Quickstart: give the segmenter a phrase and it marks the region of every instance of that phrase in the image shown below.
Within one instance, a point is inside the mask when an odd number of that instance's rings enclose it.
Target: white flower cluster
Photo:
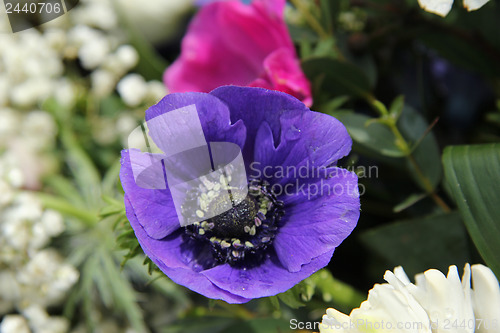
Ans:
[[[50,34],[44,35],[32,28],[21,33],[11,34],[4,33],[0,34],[0,74],[0,107],[4,107],[10,105],[20,108],[29,108],[44,100],[52,94],[57,85],[61,84],[60,79],[64,69],[62,62],[62,58],[58,49],[57,36]],[[0,16],[0,21],[3,17],[6,20],[5,16]]]
[[[394,272],[386,271],[384,278],[389,284],[377,284],[369,291],[368,299],[361,304],[360,308],[354,309],[349,316],[331,308],[327,310],[320,327],[321,333],[341,332],[345,333],[378,332],[473,333],[500,333],[500,290],[499,283],[494,274],[487,266],[477,264],[471,267],[467,264],[461,281],[456,266],[450,266],[447,277],[438,270],[432,269],[417,275],[415,284],[410,282],[402,267],[395,268]],[[472,273],[473,290],[471,288],[471,269]]]
[[[76,84],[63,76],[66,74],[65,61],[76,61],[86,70],[90,71],[91,93],[98,97],[104,97],[110,95],[124,76],[138,64],[139,56],[135,48],[128,45],[123,29],[119,26],[117,15],[111,0],[85,0],[65,15],[43,25],[42,32],[36,29],[30,29],[17,33],[0,33],[0,103],[0,107],[8,106],[26,109],[33,109],[49,97],[53,96],[61,103],[65,105],[71,104],[76,95]],[[139,81],[135,78],[139,74],[134,74],[133,79],[128,78],[121,85],[120,92],[126,104],[133,108],[144,101],[157,100],[166,94],[166,90],[161,82],[157,81],[146,82],[141,76]],[[0,20],[0,31],[8,23],[6,15],[1,15]]]
[[[124,30],[118,21],[114,0],[81,0],[77,6],[66,14],[35,29],[29,29],[15,34],[9,33],[7,15],[0,15],[0,242],[0,333],[56,333],[69,331],[69,323],[65,318],[48,315],[47,307],[62,304],[70,289],[79,278],[79,272],[72,266],[53,248],[48,248],[51,239],[64,231],[64,224],[58,212],[45,209],[30,190],[41,189],[40,178],[55,168],[56,162],[53,153],[57,127],[51,115],[39,110],[43,102],[52,97],[61,105],[72,107],[79,96],[87,93],[96,99],[107,97],[116,90],[126,105],[131,108],[156,101],[167,93],[162,82],[145,80],[141,75],[132,72],[139,61],[139,53],[130,45]],[[160,40],[163,29],[153,22],[170,25],[174,21],[179,22],[179,14],[188,11],[192,1],[181,0],[144,2],[120,0],[117,4],[132,15],[128,17],[135,23],[148,25],[142,31],[155,33],[151,40]],[[124,138],[136,125],[134,117],[124,112],[118,119],[104,118],[96,119],[106,125],[101,132],[105,134],[113,133]],[[74,73],[89,72],[89,76],[75,78]],[[115,139],[104,136],[103,142]],[[113,325],[118,326],[112,319],[108,321]],[[102,332],[108,332],[108,325]]]
[[[58,26],[61,31],[66,31],[67,46],[63,56],[72,59],[78,58],[83,68],[90,71],[91,91],[97,97],[109,96],[117,86],[121,97],[128,106],[135,107],[145,101],[155,101],[166,95],[166,90],[163,84],[157,80],[148,82],[138,74],[130,74],[134,77],[141,78],[132,82],[132,89],[120,88],[130,86],[128,72],[136,66],[139,60],[139,55],[135,48],[127,44],[123,28],[119,26],[117,12],[113,6],[113,2],[109,0],[85,0],[80,2],[78,6],[73,9],[59,21],[55,19],[53,25]],[[142,5],[136,1],[136,6]],[[62,19],[67,18],[66,22]]]
[[[29,332],[28,325],[33,328],[33,332],[64,332],[68,331],[69,323],[63,318],[49,316],[44,308],[61,303],[69,290],[78,279],[79,273],[74,267],[64,262],[63,257],[54,249],[46,248],[51,238],[60,234],[64,229],[64,224],[60,214],[51,210],[44,210],[34,194],[28,191],[22,191],[18,189],[22,182],[22,177],[15,167],[6,164],[4,159],[0,159],[0,186],[2,190],[2,196],[0,200],[0,315],[7,313],[15,309],[23,315],[6,315],[0,325],[0,332],[5,333],[16,332]]]
[[[40,178],[53,168],[55,157],[50,153],[54,146],[56,131],[56,125],[52,117],[47,113],[43,111],[37,110],[26,113],[20,112],[8,107],[0,107],[0,175],[7,177],[14,186],[19,188],[36,189],[40,188]],[[5,189],[0,192],[0,205],[11,196],[10,191],[7,190],[8,187],[0,176],[0,189]]]
[[[51,116],[43,111],[20,112],[7,107],[0,107],[0,316],[16,309],[21,315],[6,315],[0,325],[0,333],[17,332],[30,332],[29,326],[36,332],[66,332],[70,326],[67,320],[59,317],[50,317],[45,310],[47,306],[60,304],[73,284],[77,281],[79,274],[74,267],[64,262],[63,257],[54,249],[46,248],[51,239],[64,231],[64,224],[60,214],[51,210],[44,210],[34,193],[26,190],[40,188],[40,177],[50,170],[54,158],[51,152],[54,147],[56,126]]]

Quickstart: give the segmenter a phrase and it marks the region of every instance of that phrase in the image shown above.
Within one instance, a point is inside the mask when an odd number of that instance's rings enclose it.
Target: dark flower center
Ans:
[[[233,202],[239,202],[230,209],[221,214],[201,222],[197,222],[185,227],[186,233],[196,240],[210,243],[215,260],[220,263],[227,263],[232,264],[241,263],[245,258],[257,262],[262,259],[267,249],[273,242],[279,220],[284,213],[282,202],[276,199],[269,189],[269,185],[266,181],[252,180],[248,187],[248,193],[245,198],[238,200],[232,197]],[[205,212],[218,211],[219,206],[224,204],[224,198],[218,193],[211,193],[211,198],[208,204],[204,202],[200,203]],[[191,198],[205,198],[204,193],[190,193]],[[192,191],[200,192],[199,188]],[[204,200],[197,199],[198,203]]]
[[[255,224],[254,220],[258,212],[257,202],[253,197],[249,195],[241,202],[229,210],[217,216],[207,220],[208,223],[213,223],[214,225],[211,230],[214,236],[221,238],[234,238],[232,237],[242,238],[246,236],[248,232]]]

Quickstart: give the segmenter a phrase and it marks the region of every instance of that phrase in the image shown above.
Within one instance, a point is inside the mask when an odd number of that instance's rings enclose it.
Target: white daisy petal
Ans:
[[[369,291],[368,299],[364,302],[348,316],[330,308],[324,316],[320,329],[320,333],[331,333],[394,332],[395,328],[397,332],[434,333],[499,333],[500,323],[500,286],[493,272],[488,268],[482,265],[472,265],[472,278],[475,289],[471,290],[471,265],[465,264],[464,273],[461,281],[456,266],[450,266],[447,276],[434,268],[415,276],[416,284],[411,283],[402,267],[395,267],[394,272],[386,271],[384,278],[388,283],[384,284],[377,284]]]
[[[453,3],[453,0],[418,0],[420,7],[429,12],[439,15],[443,17],[447,15],[450,11],[452,7]]]
[[[490,0],[463,0],[463,5],[468,11],[472,11],[476,10],[480,8],[488,2]]]
[[[488,267],[478,264],[472,266],[472,274],[473,288],[472,297],[476,321],[476,333],[489,333],[498,332],[500,323],[500,286],[493,272]]]

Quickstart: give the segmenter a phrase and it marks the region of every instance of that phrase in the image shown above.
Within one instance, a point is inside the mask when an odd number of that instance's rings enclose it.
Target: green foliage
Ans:
[[[330,265],[281,294],[239,305],[204,298],[170,281],[143,252],[126,216],[122,190],[118,181],[120,143],[101,144],[92,136],[102,130],[99,120],[116,120],[126,107],[117,93],[98,99],[88,92],[88,83],[77,81],[78,99],[71,107],[63,108],[52,98],[41,107],[53,115],[58,124],[57,144],[61,149],[57,156],[62,161],[56,171],[44,179],[44,191],[38,195],[45,207],[57,210],[66,216],[67,232],[56,240],[69,261],[80,270],[80,280],[65,303],[64,314],[76,322],[85,320],[88,331],[97,331],[97,314],[113,317],[141,332],[208,332],[219,333],[288,332],[291,318],[319,321],[326,307],[334,307],[346,313],[360,304],[373,284],[380,281],[384,271],[401,265],[410,276],[434,267],[445,272],[449,265],[480,262],[481,258],[500,276],[500,207],[498,196],[500,173],[500,144],[455,146],[459,143],[499,142],[500,138],[500,35],[498,31],[498,2],[490,1],[489,8],[470,13],[455,7],[446,19],[420,11],[416,0],[402,1],[292,0],[287,10],[292,11],[289,29],[301,60],[302,68],[313,87],[314,110],[337,117],[346,127],[353,140],[353,151],[348,160],[381,169],[375,178],[359,178],[366,191],[361,198],[361,218],[352,236],[339,246]],[[142,38],[116,7],[130,44],[138,50],[140,61],[135,70],[147,79],[160,79],[167,65],[156,49]],[[476,93],[466,81],[478,79],[486,86]],[[476,108],[464,104],[486,94]],[[144,110],[137,108],[137,119],[143,119]]]
[[[378,122],[373,122],[374,118],[365,115],[346,111],[345,111],[332,114],[343,123],[346,127],[353,140],[357,143],[381,155],[389,157],[403,157],[404,153],[396,146],[394,135],[388,127]]]
[[[466,227],[482,257],[497,276],[500,276],[500,263],[499,259],[500,249],[500,224],[499,220],[500,210],[498,199],[500,172],[500,144],[489,144],[485,145],[455,146],[446,148],[443,158],[446,179],[448,186],[464,220]]]
[[[461,268],[470,258],[467,234],[459,215],[456,211],[452,213],[428,216],[402,221],[397,221],[390,224],[368,230],[361,234],[361,240],[368,248],[384,260],[383,269],[391,269],[396,266],[402,265],[406,272],[411,276],[431,268],[439,269],[446,272],[449,265],[456,265]],[[382,276],[383,272],[378,276]]]
[[[64,307],[64,315],[74,320],[81,315],[89,331],[97,330],[97,317],[106,312],[121,318],[138,332],[148,332],[148,325],[145,320],[136,289],[133,282],[138,282],[143,285],[153,282],[151,276],[157,267],[150,261],[146,261],[148,269],[136,263],[124,265],[142,252],[126,217],[122,191],[118,185],[118,176],[120,165],[117,157],[103,175],[94,163],[90,154],[84,150],[73,128],[67,125],[66,120],[71,117],[71,111],[62,112],[57,104],[53,102],[46,105],[47,109],[54,114],[60,125],[60,142],[62,146],[69,179],[60,175],[49,176],[45,181],[49,193],[39,193],[39,197],[42,201],[45,207],[57,210],[67,217],[68,230],[63,239],[64,243],[63,247],[69,261],[80,270],[80,278]],[[178,287],[170,282],[154,282],[154,289],[158,290],[180,310],[184,309],[189,302],[184,294],[180,293]],[[119,249],[126,249],[125,253]]]
[[[334,278],[331,273],[327,269],[323,269],[304,280],[286,292],[270,297],[272,304],[275,309],[279,309],[279,304],[278,300],[294,310],[303,307],[315,297],[319,298],[323,301],[336,306],[341,309],[347,309],[348,311],[357,306],[365,299],[364,295],[349,285]]]
[[[370,95],[372,87],[367,76],[355,66],[347,62],[338,60],[328,57],[314,58],[305,60],[302,65],[303,70],[312,83],[317,92],[316,96],[321,96],[326,94],[330,97],[346,95],[350,96],[368,98]]]

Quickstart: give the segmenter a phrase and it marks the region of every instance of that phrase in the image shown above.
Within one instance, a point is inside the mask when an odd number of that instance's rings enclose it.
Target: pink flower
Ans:
[[[217,1],[202,7],[191,23],[187,33],[182,42],[181,55],[165,72],[164,81],[170,92],[186,92],[191,91],[208,92],[220,86],[232,84],[234,85],[260,87],[285,92],[296,97],[308,106],[312,104],[310,84],[301,69],[297,55],[282,15],[286,0],[254,0],[251,5],[246,5],[237,0],[227,1]]]

